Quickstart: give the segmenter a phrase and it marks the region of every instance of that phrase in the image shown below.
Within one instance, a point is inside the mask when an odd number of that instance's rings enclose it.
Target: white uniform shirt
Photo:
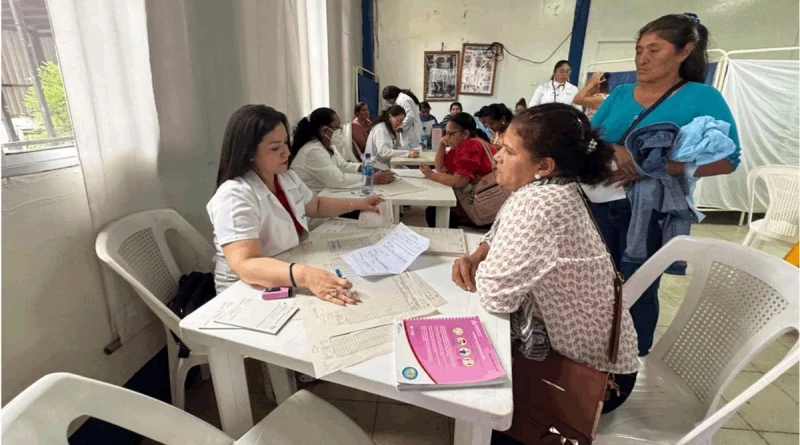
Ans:
[[[569,83],[559,84],[552,80],[548,81],[539,85],[534,94],[528,103],[529,108],[537,105],[556,102],[576,106],[572,103],[574,98],[579,91],[577,87]]]
[[[215,286],[218,294],[240,279],[231,271],[221,247],[236,241],[255,239],[259,240],[263,257],[272,257],[298,245],[300,240],[291,217],[275,195],[269,189],[254,171],[250,170],[244,175],[225,182],[219,187],[207,205],[207,211],[214,229],[215,261]],[[299,179],[295,172],[290,170],[278,176],[278,180],[297,221],[308,231],[308,222],[306,216],[305,207],[313,197],[311,190]]]
[[[406,115],[402,124],[403,131],[400,135],[400,144],[403,149],[420,149],[421,145],[422,127],[422,123],[419,116],[418,106],[411,97],[401,92],[397,98],[395,104],[401,106],[405,111]]]
[[[319,140],[312,140],[301,148],[292,162],[291,169],[295,171],[300,179],[314,192],[320,192],[324,187],[337,188],[358,188],[361,184],[361,176],[358,172],[360,164],[346,161],[335,147],[332,155],[328,152]]]
[[[396,142],[385,123],[380,123],[371,130],[368,137],[364,154],[369,153],[373,159],[374,167],[379,169],[386,170],[390,170],[390,160],[394,157],[403,157],[408,156],[409,150],[399,150],[395,149]]]

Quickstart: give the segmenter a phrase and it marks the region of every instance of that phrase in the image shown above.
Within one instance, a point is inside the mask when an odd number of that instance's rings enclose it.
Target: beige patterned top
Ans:
[[[620,346],[617,364],[609,364],[607,356],[613,317],[614,292],[613,288],[614,270],[600,235],[594,226],[575,184],[560,184],[536,182],[523,187],[512,194],[499,213],[491,231],[483,238],[490,246],[487,258],[478,266],[476,284],[482,305],[490,312],[512,313],[512,331],[519,331],[526,317],[536,317],[544,322],[553,349],[564,356],[606,372],[628,374],[639,370],[637,338],[629,312],[623,311]]]

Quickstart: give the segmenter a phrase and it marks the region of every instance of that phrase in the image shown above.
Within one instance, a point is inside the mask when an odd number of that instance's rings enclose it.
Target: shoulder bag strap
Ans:
[[[584,203],[586,209],[595,228],[600,236],[607,253],[615,274],[614,281],[614,295],[615,299],[614,304],[612,326],[608,355],[609,362],[613,364],[617,362],[620,341],[623,304],[622,294],[624,279],[621,273],[617,270],[616,265],[595,219],[588,204],[588,198],[580,185],[576,185],[578,190]]]
[[[638,115],[631,125],[630,125],[616,143],[619,145],[624,145],[626,139],[639,123],[660,105],[665,100],[681,87],[687,83],[687,80],[682,80],[673,86],[658,99],[655,103]]]
[[[489,159],[492,169],[493,170],[495,169],[496,165],[494,158],[489,149],[488,144],[487,142],[479,138],[475,138],[481,145],[484,150],[484,151]]]

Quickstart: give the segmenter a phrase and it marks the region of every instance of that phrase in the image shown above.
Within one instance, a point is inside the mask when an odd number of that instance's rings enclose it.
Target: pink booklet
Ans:
[[[445,387],[492,385],[507,382],[506,374],[478,316],[473,317],[408,319],[396,322],[394,335],[395,343],[395,360],[397,384],[398,389],[438,386]]]

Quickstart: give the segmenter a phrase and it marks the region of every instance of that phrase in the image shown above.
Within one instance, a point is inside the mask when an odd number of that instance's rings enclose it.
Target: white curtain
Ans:
[[[124,215],[151,208],[173,207],[211,240],[211,227],[204,208],[214,191],[221,141],[228,118],[240,106],[250,103],[265,103],[287,113],[292,125],[317,107],[330,105],[326,0],[224,1],[170,0],[49,0],[49,6],[95,231]],[[128,286],[108,270],[104,273],[111,327],[123,343],[155,319]]]
[[[146,209],[164,206],[157,166],[159,139],[159,126],[151,79],[150,57],[144,0],[107,1],[103,0],[49,0],[48,5],[86,187],[95,234],[110,222],[124,215]],[[128,286],[108,269],[102,268],[113,331],[125,342],[154,318]]]
[[[796,60],[730,60],[722,92],[733,114],[737,124],[741,143],[741,162],[737,170],[729,175],[705,178],[699,180],[694,196],[696,205],[704,207],[740,211],[749,211],[746,177],[749,170],[762,165],[799,165],[798,149],[800,142],[798,135],[798,125],[800,102],[797,80],[800,73],[800,63]],[[755,205],[756,212],[766,211],[766,190],[762,185],[757,190]]]

